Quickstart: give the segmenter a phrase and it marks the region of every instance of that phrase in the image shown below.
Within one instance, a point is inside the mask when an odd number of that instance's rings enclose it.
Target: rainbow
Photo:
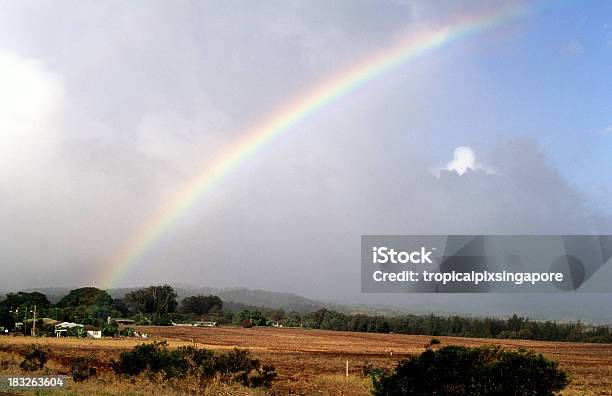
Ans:
[[[98,284],[107,288],[115,287],[124,274],[169,228],[172,224],[185,213],[220,179],[255,152],[278,136],[289,131],[295,125],[318,110],[341,98],[362,85],[430,51],[495,27],[526,12],[525,7],[515,5],[484,14],[474,15],[443,27],[410,36],[353,68],[321,84],[296,100],[245,134],[216,158],[195,177],[183,186],[170,201],[166,202],[152,218],[138,230],[134,238],[130,239],[112,259]]]

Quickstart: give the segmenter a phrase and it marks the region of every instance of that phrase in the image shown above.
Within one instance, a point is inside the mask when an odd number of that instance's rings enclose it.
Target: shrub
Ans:
[[[438,345],[442,343],[441,342],[439,339],[435,338],[434,338],[424,345],[425,350],[426,349],[431,349],[434,345]]]
[[[190,360],[192,364],[190,369],[190,373],[200,379],[207,379],[212,377],[216,374],[215,359],[214,352],[204,349],[200,349],[191,346],[187,347],[183,347],[179,348],[179,351]]]
[[[93,365],[94,361],[92,358],[86,357],[77,357],[72,360],[71,365],[71,374],[74,381],[79,382],[87,379],[96,375],[97,371]]]
[[[235,349],[225,354],[215,355],[212,351],[190,347],[182,347],[172,351],[168,350],[166,342],[156,342],[149,344],[144,344],[137,346],[132,350],[121,353],[119,361],[113,363],[113,369],[118,374],[133,376],[143,373],[163,373],[166,379],[185,376],[191,374],[200,381],[204,381],[218,375],[225,382],[237,382],[245,386],[258,387],[270,387],[277,375],[273,366],[261,366],[259,360],[253,358],[247,350]]]
[[[496,346],[487,346],[475,348],[459,346],[449,346],[436,350],[428,349],[420,355],[411,357],[398,363],[394,371],[383,374],[378,381],[373,381],[374,395],[526,395],[551,395],[565,388],[569,381],[565,372],[558,370],[558,364],[542,356],[524,350],[508,351]]]
[[[84,329],[85,328],[80,326],[75,328],[76,336],[79,337],[83,338],[87,337],[87,331]]]
[[[114,321],[110,321],[112,322],[105,324],[103,328],[102,329],[102,335],[106,336],[113,337],[118,333],[118,323]]]
[[[48,359],[48,352],[38,348],[39,347],[31,346],[27,351],[25,355],[23,360],[20,365],[20,368],[26,371],[35,371],[43,368]]]
[[[258,366],[259,361],[255,359],[251,359],[251,355],[248,351],[236,348],[229,352],[216,358],[215,366],[216,370],[223,375],[227,375],[244,371],[248,371]]]
[[[133,337],[135,333],[135,329],[130,327],[128,327],[124,329],[120,332],[120,335],[128,337]]]
[[[215,371],[228,380],[237,382],[243,385],[253,387],[270,387],[272,382],[277,376],[275,369],[271,366],[265,366],[261,367],[259,360],[253,359],[249,351],[236,348],[235,349],[223,355],[217,356],[214,363]]]
[[[116,373],[130,375],[137,375],[144,371],[157,372],[161,371],[167,362],[167,342],[156,342],[148,344],[142,344],[137,346],[131,351],[121,352],[119,362],[114,362],[113,367]]]
[[[362,375],[365,379],[365,377],[370,377],[373,382],[379,381],[377,380],[385,373],[383,369],[372,364],[366,361],[363,366],[362,369]]]
[[[272,386],[272,382],[276,379],[277,375],[276,371],[274,367],[270,365],[265,365],[260,368],[262,369],[257,368],[256,373],[249,378],[247,385],[253,387],[269,388]]]

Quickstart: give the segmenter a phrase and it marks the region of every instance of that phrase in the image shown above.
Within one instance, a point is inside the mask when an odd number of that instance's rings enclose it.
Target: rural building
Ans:
[[[108,317],[108,318],[107,322],[110,323],[113,321],[123,325],[132,325],[136,322],[135,321],[130,319],[124,318],[114,318]]]
[[[205,327],[216,327],[217,323],[213,321],[196,321],[194,324],[194,326]]]
[[[71,329],[78,327],[83,328],[85,327],[83,325],[71,322],[63,322],[56,325],[55,326],[55,333],[56,337],[58,337],[67,336],[68,330]]]
[[[54,326],[61,323],[61,321],[46,317],[42,318],[43,323],[48,326]]]
[[[87,330],[87,338],[91,338],[98,339],[102,338],[102,331],[98,330]]]

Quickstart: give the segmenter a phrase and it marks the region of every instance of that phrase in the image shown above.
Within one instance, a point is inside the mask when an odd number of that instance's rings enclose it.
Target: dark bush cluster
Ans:
[[[234,381],[246,386],[257,387],[270,387],[277,374],[273,366],[261,366],[259,360],[253,358],[247,350],[235,349],[225,354],[216,355],[213,351],[191,347],[182,347],[175,350],[169,350],[166,342],[157,342],[136,346],[132,351],[122,352],[118,362],[113,362],[113,367],[116,373],[133,376],[143,373],[149,375],[162,374],[165,379],[180,378],[191,375],[203,382],[218,375],[223,381],[229,382]]]
[[[212,357],[212,361],[213,371],[220,374],[223,377],[231,379],[247,386],[256,387],[262,387],[269,388],[277,374],[274,367],[267,365],[261,366],[259,360],[253,359],[248,351],[237,348],[227,353],[222,355]]]
[[[425,350],[426,349],[430,349],[435,345],[440,345],[441,343],[441,341],[437,338],[432,338],[429,342],[424,345]]]
[[[522,350],[510,351],[494,346],[489,346],[474,348],[459,346],[447,346],[438,350],[428,349],[420,355],[411,357],[398,363],[394,371],[373,377],[374,395],[430,395],[477,396],[482,395],[549,396],[565,388],[569,381],[565,372],[558,370],[558,364],[538,354]]]
[[[39,347],[31,346],[26,352],[24,356],[24,360],[20,364],[20,368],[26,371],[34,371],[39,370],[43,368],[48,359],[48,352],[38,348]]]
[[[97,370],[94,366],[95,360],[89,357],[77,357],[72,360],[71,365],[71,373],[73,380],[78,382],[83,381],[87,379],[96,375]]]
[[[131,327],[127,327],[120,331],[120,335],[122,336],[129,337],[133,337],[135,334],[135,329]]]
[[[117,335],[119,326],[117,322],[113,321],[109,323],[105,324],[102,328],[102,335],[110,337],[113,337]]]
[[[375,382],[378,381],[379,377],[380,377],[385,374],[385,371],[381,368],[376,366],[371,363],[366,361],[363,366],[362,369],[362,375],[365,379],[365,377],[370,377],[374,383]]]

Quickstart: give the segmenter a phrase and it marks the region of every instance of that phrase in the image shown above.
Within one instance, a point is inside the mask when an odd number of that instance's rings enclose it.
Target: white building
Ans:
[[[102,331],[98,330],[88,330],[87,333],[87,338],[91,338],[98,339],[102,338]]]

